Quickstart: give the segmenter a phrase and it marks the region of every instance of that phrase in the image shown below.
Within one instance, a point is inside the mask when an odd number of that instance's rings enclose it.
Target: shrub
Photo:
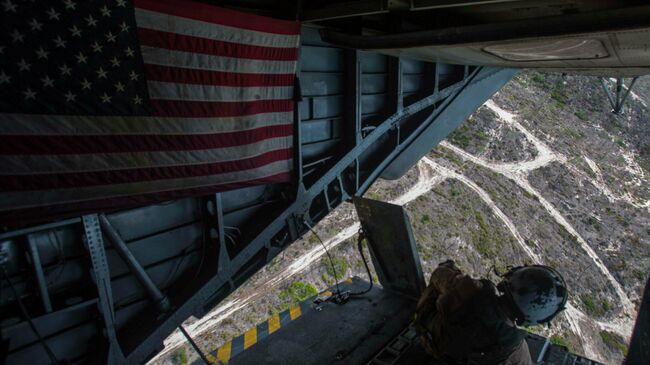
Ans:
[[[627,356],[628,350],[628,346],[622,340],[619,336],[611,332],[603,330],[604,331],[600,331],[600,335],[603,341],[608,347],[616,349],[621,352],[625,356]]]
[[[188,361],[186,349],[182,347],[173,352],[172,357],[172,362],[177,365],[183,365],[187,364]]]
[[[332,262],[330,262],[328,258],[326,261],[326,270],[328,274],[336,279],[341,280],[344,276],[348,269],[348,260],[344,257],[338,257],[334,256],[336,257],[332,257]]]
[[[564,335],[565,334],[555,334],[550,337],[551,344],[552,343],[556,345],[563,346],[570,350],[572,352],[571,347],[568,342]]]
[[[318,290],[310,283],[305,283],[300,281],[296,281],[291,284],[285,289],[280,292],[279,297],[282,302],[281,306],[281,310],[287,309],[293,304],[297,304],[305,300],[318,294]]]

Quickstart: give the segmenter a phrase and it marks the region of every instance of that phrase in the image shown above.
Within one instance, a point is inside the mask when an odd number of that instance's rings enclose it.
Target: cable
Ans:
[[[49,346],[42,337],[35,326],[32,319],[29,315],[22,301],[8,275],[5,267],[3,265],[2,269],[4,277],[8,283],[18,303],[20,309],[22,313],[25,317],[34,333],[39,341],[43,346],[48,356],[53,364],[58,364],[59,362],[55,355]]]
[[[362,229],[360,229],[358,235],[358,249],[365,267],[368,275],[369,281],[369,287],[365,290],[361,292],[354,293],[350,293],[350,296],[358,296],[363,295],[371,291],[373,287],[373,280],[371,272],[367,261],[363,251],[363,244],[362,246],[363,241],[366,237]]]
[[[336,270],[332,257],[331,257],[327,248],[324,243],[319,236],[311,226],[305,219],[304,223],[309,229],[316,237],[323,247],[332,267],[332,269],[334,276],[336,288],[336,295],[340,297],[341,293],[338,282],[338,277],[336,271]]]

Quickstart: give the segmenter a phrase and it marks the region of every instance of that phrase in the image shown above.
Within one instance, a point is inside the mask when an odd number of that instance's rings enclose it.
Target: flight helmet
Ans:
[[[541,265],[526,265],[512,268],[503,275],[503,280],[497,285],[497,289],[504,295],[515,315],[515,322],[519,325],[533,325],[547,323],[564,309],[568,297],[568,293],[564,279],[557,271],[549,267]]]

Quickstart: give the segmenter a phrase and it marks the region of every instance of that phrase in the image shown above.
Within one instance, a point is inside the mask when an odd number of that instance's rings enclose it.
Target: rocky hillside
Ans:
[[[569,308],[548,328],[536,327],[528,329],[543,334],[579,353],[609,364],[619,364],[624,357],[643,286],[650,270],[650,119],[646,102],[650,103],[650,78],[640,79],[622,115],[612,115],[598,79],[524,72],[508,84],[444,142],[420,161],[407,175],[396,181],[378,181],[365,196],[404,205],[408,211],[426,275],[441,261],[452,258],[467,272],[476,277],[483,276],[498,280],[491,268],[502,270],[513,264],[540,263],[552,266],[564,274],[570,289]],[[366,276],[354,241],[358,230],[353,207],[346,203],[316,227],[317,234],[329,248],[334,258],[333,267],[326,259],[316,236],[311,234],[296,242],[211,313],[200,320],[189,319],[186,325],[208,352],[274,313],[331,285],[337,277]],[[166,340],[167,348],[154,363],[181,363],[196,356],[177,333]]]

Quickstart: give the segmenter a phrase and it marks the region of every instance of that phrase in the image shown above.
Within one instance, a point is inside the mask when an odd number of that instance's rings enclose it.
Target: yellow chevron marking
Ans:
[[[290,308],[290,317],[292,321],[301,315],[301,309],[299,305],[295,305]]]
[[[205,354],[206,357],[210,364],[217,364],[218,361],[217,358],[212,355],[213,354],[207,353],[209,354]]]
[[[346,279],[345,282],[349,284],[352,284],[353,282],[352,278],[350,277]]]
[[[221,363],[226,363],[230,360],[231,352],[231,343],[230,341],[220,347],[219,348],[217,352],[217,360]]]
[[[278,314],[276,314],[271,317],[268,321],[268,331],[269,335],[280,329],[281,325],[280,320],[280,318]]]
[[[319,294],[319,296],[327,298],[328,297],[332,296],[333,293],[331,291],[327,290],[323,292]]]
[[[258,328],[254,327],[244,333],[244,349],[246,349],[250,347],[256,343],[257,341],[257,329]]]

